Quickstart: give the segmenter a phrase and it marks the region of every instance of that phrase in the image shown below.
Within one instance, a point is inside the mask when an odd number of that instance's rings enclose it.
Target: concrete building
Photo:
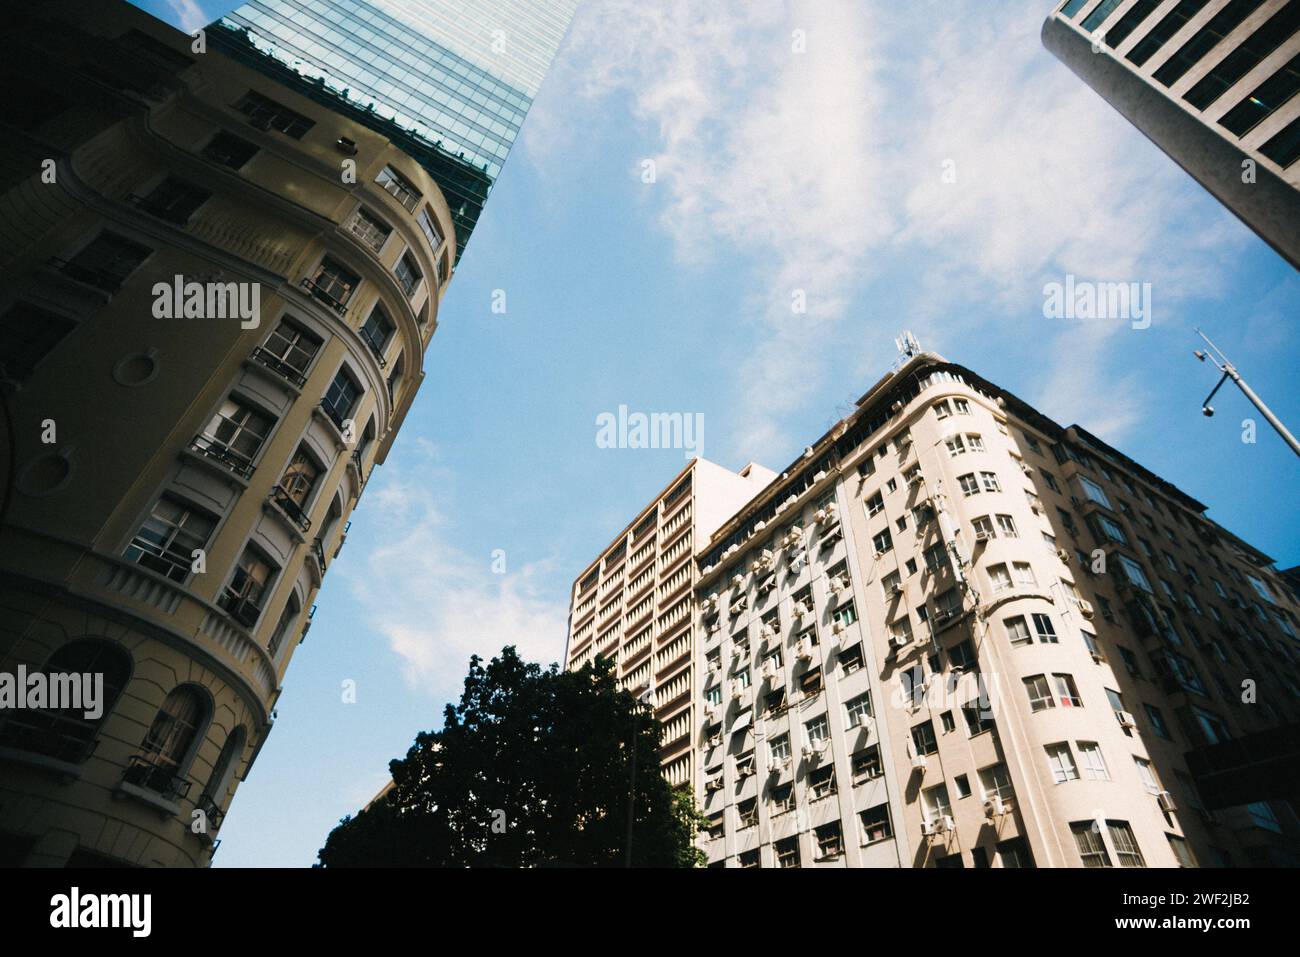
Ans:
[[[615,660],[622,685],[647,700],[667,728],[660,757],[664,773],[672,784],[693,783],[695,731],[699,720],[698,638],[695,626],[694,589],[699,575],[694,556],[713,531],[776,475],[753,462],[736,474],[704,459],[695,458],[615,538],[579,576],[573,585],[564,666],[577,670],[599,655]]]
[[[7,11],[4,124],[10,144],[0,164],[0,391],[5,409],[0,475],[10,476],[0,530],[0,676],[39,672],[103,676],[103,702],[98,715],[36,700],[0,711],[0,864],[202,866],[210,862],[224,814],[271,729],[286,669],[312,621],[313,602],[374,466],[383,462],[423,380],[423,359],[458,252],[457,217],[429,167],[458,158],[320,87],[310,89],[220,42],[205,46],[117,0],[60,0]]]
[[[1041,33],[1046,47],[1296,268],[1300,268],[1300,96],[1300,0],[1064,0],[1048,18]]]
[[[1188,770],[1187,751],[1280,726],[1300,716],[1300,608],[1267,557],[1207,519],[1204,506],[1078,426],[1064,428],[970,370],[916,349],[864,396],[854,410],[698,545],[696,597],[696,791],[712,825],[703,845],[713,866],[1059,867],[1296,864],[1300,824],[1288,801],[1264,799],[1226,810],[1205,805]],[[600,603],[589,576],[583,622]],[[612,638],[593,650],[621,648]]]

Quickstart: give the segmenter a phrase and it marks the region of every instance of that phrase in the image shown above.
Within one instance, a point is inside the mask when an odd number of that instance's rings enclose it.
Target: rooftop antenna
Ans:
[[[904,331],[900,337],[896,338],[895,343],[902,362],[922,353],[922,348],[911,331]]]
[[[1300,443],[1262,400],[1248,385],[1225,355],[1198,327],[1196,331],[1209,347],[1213,354],[1200,350],[1194,350],[1195,357],[1203,362],[1210,361],[1223,373],[1219,382],[1203,402],[1202,411],[1206,417],[1212,417],[1215,411],[1209,403],[1227,380],[1231,379],[1298,456],[1300,456]]]

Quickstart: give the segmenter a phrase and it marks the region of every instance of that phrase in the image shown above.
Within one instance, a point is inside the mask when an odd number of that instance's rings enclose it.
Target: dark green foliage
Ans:
[[[629,740],[635,740],[636,764],[632,863],[639,867],[692,867],[703,862],[693,840],[702,819],[688,790],[671,788],[659,772],[660,723],[632,695],[617,686],[611,662],[601,659],[575,673],[522,661],[512,646],[484,667],[477,655],[472,659],[459,706],[446,706],[444,730],[419,734],[404,759],[391,762],[394,788],[368,809],[339,823],[319,853],[320,866],[593,867],[624,865],[628,832],[629,787],[633,779]]]

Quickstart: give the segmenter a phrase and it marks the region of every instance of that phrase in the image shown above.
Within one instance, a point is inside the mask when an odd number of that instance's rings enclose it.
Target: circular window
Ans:
[[[148,384],[157,376],[159,369],[156,349],[150,349],[146,352],[129,354],[118,360],[113,369],[112,374],[115,381],[124,386],[133,388]]]
[[[18,490],[29,496],[36,497],[49,495],[59,492],[68,485],[75,471],[72,448],[66,448],[58,451],[44,454],[28,462],[19,472],[16,483]]]

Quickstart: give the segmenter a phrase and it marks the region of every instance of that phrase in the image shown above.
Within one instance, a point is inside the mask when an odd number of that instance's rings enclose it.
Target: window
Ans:
[[[1079,779],[1079,773],[1067,741],[1045,746],[1049,765],[1056,785]]]
[[[72,321],[23,302],[17,302],[0,317],[0,378],[9,378],[21,382],[29,378],[36,367],[75,327]]]
[[[289,633],[301,609],[296,597],[291,595],[268,642],[268,652],[274,658],[283,641],[284,637]]]
[[[988,516],[982,516],[974,519],[972,523],[976,542],[996,538],[996,536],[992,522]]]
[[[346,310],[346,306],[360,282],[360,277],[333,258],[326,256],[313,276],[305,284],[314,297],[323,302],[341,316]]]
[[[269,433],[273,423],[272,419],[236,396],[227,398],[194,442],[195,450],[217,460],[245,478],[252,474],[254,460]]]
[[[949,437],[944,441],[951,457],[955,457],[962,454],[967,451],[965,443],[962,435],[958,434]]]
[[[1014,793],[1006,767],[1002,762],[990,766],[979,771],[979,779],[981,784],[982,800],[986,801],[994,797],[1000,797],[1005,802],[1009,802],[1014,798]]]
[[[996,516],[999,530],[1004,537],[1013,538],[1018,538],[1018,532],[1012,516],[1000,514]]]
[[[1154,74],[1154,79],[1166,87],[1172,86],[1199,62],[1230,33],[1261,5],[1262,0],[1231,0],[1227,4],[1176,51],[1172,54]]]
[[[1247,812],[1254,826],[1276,833],[1283,833],[1280,822],[1276,814],[1267,802],[1254,802],[1246,806]]]
[[[843,846],[840,821],[834,821],[816,828],[814,832],[817,843],[819,856],[820,859],[831,859],[841,856],[843,852]]]
[[[1166,834],[1170,847],[1176,858],[1180,867],[1193,868],[1197,866],[1196,862],[1185,839],[1172,834]]]
[[[756,849],[749,851],[741,852],[738,856],[738,866],[743,869],[758,868],[761,866],[760,861],[760,851]]]
[[[943,732],[946,734],[954,731],[956,727],[955,720],[951,711],[945,711],[940,715]]]
[[[967,775],[963,774],[959,774],[954,779],[954,784],[956,788],[958,797],[960,799],[966,798],[971,796],[971,789]]]
[[[869,517],[873,517],[883,510],[883,495],[878,491],[866,501],[866,505]]]
[[[300,387],[305,384],[306,371],[323,342],[320,338],[288,319],[282,319],[263,345],[254,353],[255,357],[281,374]]]
[[[950,667],[955,670],[975,670],[977,666],[977,657],[971,640],[967,639],[949,648],[947,653]]]
[[[151,255],[151,249],[117,234],[104,231],[68,261],[57,263],[61,271],[76,281],[88,284],[108,293],[116,292],[130,275]]]
[[[408,298],[412,296],[418,288],[423,277],[418,266],[409,254],[403,254],[397,262],[394,268],[394,272]]]
[[[1121,646],[1117,649],[1128,673],[1135,678],[1141,678],[1142,676],[1139,660],[1134,652]]]
[[[827,716],[823,714],[805,724],[806,739],[811,746],[812,745],[825,740],[829,738],[829,728]]]
[[[997,843],[996,848],[999,860],[1003,868],[1033,868],[1034,864],[1028,845],[1024,838],[1014,838]]]
[[[169,693],[145,737],[141,754],[132,759],[124,778],[128,783],[155,791],[167,797],[172,797],[189,786],[180,778],[201,734],[207,727],[211,709],[206,694],[195,686],[187,684],[179,686]]]
[[[201,153],[204,158],[223,166],[236,170],[241,169],[258,151],[258,147],[228,132],[220,131],[210,140]]]
[[[211,197],[210,192],[174,177],[168,176],[145,197],[138,199],[139,208],[151,215],[168,222],[178,225],[186,224],[196,210]]]
[[[794,810],[796,806],[792,782],[772,788],[771,793],[772,811],[774,817]]]
[[[1105,515],[1098,514],[1094,516],[1099,537],[1107,541],[1114,542],[1125,545],[1129,544],[1127,536],[1122,527]]]
[[[91,674],[102,677],[103,683],[99,705],[100,717],[87,719],[84,709],[22,708],[8,710],[5,717],[0,718],[0,745],[43,755],[68,763],[80,763],[91,755],[99,727],[115,706],[131,675],[132,666],[130,656],[115,643],[97,639],[78,639],[63,645],[50,655],[40,672],[48,676]]]
[[[1156,776],[1150,761],[1134,755],[1134,762],[1140,779],[1148,793],[1155,795],[1160,794],[1163,790]]]
[[[870,844],[889,839],[893,836],[891,823],[887,804],[882,804],[875,807],[862,811],[859,815],[863,836],[863,844]]]
[[[391,233],[391,227],[380,218],[363,207],[358,207],[346,223],[346,228],[355,235],[367,246],[377,253],[383,248]]]
[[[1050,490],[1059,494],[1060,492],[1060,488],[1054,476],[1050,473],[1044,470],[1039,470],[1046,484]]]
[[[823,688],[823,678],[821,666],[810,669],[800,677],[799,682],[800,688],[803,694],[807,697],[815,696],[821,692]]]
[[[985,447],[981,436],[977,434],[968,434],[965,436],[967,448],[971,451],[984,451]]]
[[[769,754],[771,761],[774,765],[778,765],[791,758],[791,748],[789,734],[783,734],[778,737],[772,739],[769,743]]]
[[[883,776],[883,770],[878,746],[872,745],[851,755],[851,773],[855,784]]]
[[[1092,821],[1071,822],[1070,829],[1074,836],[1081,860],[1085,868],[1104,868],[1113,866],[1096,822]]]
[[[300,447],[282,477],[278,486],[280,494],[276,500],[283,506],[291,502],[291,516],[305,518],[304,511],[323,469],[304,448]],[[305,524],[310,528],[310,521]]]
[[[205,547],[216,525],[216,520],[178,499],[163,495],[158,501],[126,550],[125,558],[178,582],[184,582],[190,574],[194,551]]]
[[[376,178],[376,182],[384,189],[396,198],[400,204],[408,210],[413,212],[419,204],[422,197],[417,188],[391,166],[385,166]]]
[[[1121,867],[1131,867],[1142,868],[1146,866],[1144,860],[1128,822],[1122,821],[1107,821],[1107,827]]]
[[[1300,28],[1300,8],[1288,3],[1280,11],[1251,34],[1231,53],[1210,69],[1204,77],[1184,94],[1184,99],[1196,109],[1203,110],[1216,101],[1240,79],[1267,57]]]
[[[1053,678],[1062,707],[1084,707],[1072,676],[1068,674],[1054,674]]]
[[[337,427],[342,430],[361,393],[360,388],[344,370],[340,368],[320,405]]]
[[[1030,702],[1031,712],[1038,712],[1056,707],[1055,702],[1046,676],[1040,674],[1023,679],[1027,694]]]
[[[1106,493],[1102,487],[1093,481],[1082,475],[1077,477],[1087,498],[1107,508],[1113,508]]]
[[[999,492],[1002,490],[996,473],[984,471],[980,473],[981,482],[985,492]]]
[[[738,817],[738,828],[741,829],[757,826],[758,822],[757,799],[750,799],[737,805]]]
[[[1016,585],[1022,587],[1037,587],[1037,582],[1036,577],[1030,564],[1022,562],[1014,562],[1013,567],[1014,577]]]
[[[798,837],[792,837],[776,842],[775,846],[778,868],[796,868],[800,866]]]
[[[424,207],[417,217],[417,224],[434,250],[438,250],[443,240],[442,234],[430,214],[428,207]]]
[[[1036,634],[1040,643],[1059,643],[1058,637],[1054,629],[1053,623],[1049,615],[1038,613],[1032,615]]]
[[[230,580],[218,599],[218,605],[240,624],[249,628],[253,627],[260,615],[273,575],[273,567],[250,545],[238,561]]]
[[[374,356],[380,360],[381,366],[384,364],[383,355],[385,349],[395,331],[395,326],[380,305],[376,304],[360,331],[362,338],[366,341]]]
[[[846,711],[848,727],[857,727],[863,725],[864,719],[872,717],[870,695],[868,691],[846,702],[844,706]]]
[[[945,785],[941,784],[923,790],[921,795],[924,818],[927,822],[941,821],[944,816],[951,817],[951,807],[947,789]]]
[[[1153,593],[1152,587],[1140,565],[1125,555],[1118,555],[1119,566],[1126,581],[1138,588],[1149,593]]]
[[[988,571],[993,593],[1009,590],[1012,586],[1012,580],[1007,565],[1003,564],[989,566]]]
[[[913,727],[911,733],[914,750],[917,755],[928,755],[937,753],[938,749],[936,735],[931,721],[926,721]]]
[[[974,473],[970,473],[965,475],[960,476],[958,480],[964,497],[969,497],[979,494],[981,490],[980,485]]]
[[[1021,616],[1004,620],[1004,626],[1006,630],[1009,642],[1014,647],[1033,643],[1025,618]]]
[[[845,675],[851,674],[863,667],[863,650],[860,642],[851,647],[841,651],[838,656],[839,663]]]
[[[834,765],[832,764],[814,770],[809,776],[809,786],[812,800],[817,800],[834,795],[837,791],[834,773]]]
[[[963,705],[962,710],[967,728],[968,736],[973,737],[994,729],[995,723],[991,705],[986,708],[979,699],[975,698]]]
[[[1110,780],[1108,769],[1105,762],[1103,754],[1097,742],[1079,741],[1076,745],[1084,778],[1088,780],[1105,781]]]
[[[877,556],[888,552],[892,550],[892,537],[889,529],[885,529],[873,536],[873,545]]]
[[[250,90],[235,106],[236,110],[246,115],[251,125],[263,131],[274,129],[294,139],[299,139],[314,126],[314,121],[296,112],[281,104]]]

